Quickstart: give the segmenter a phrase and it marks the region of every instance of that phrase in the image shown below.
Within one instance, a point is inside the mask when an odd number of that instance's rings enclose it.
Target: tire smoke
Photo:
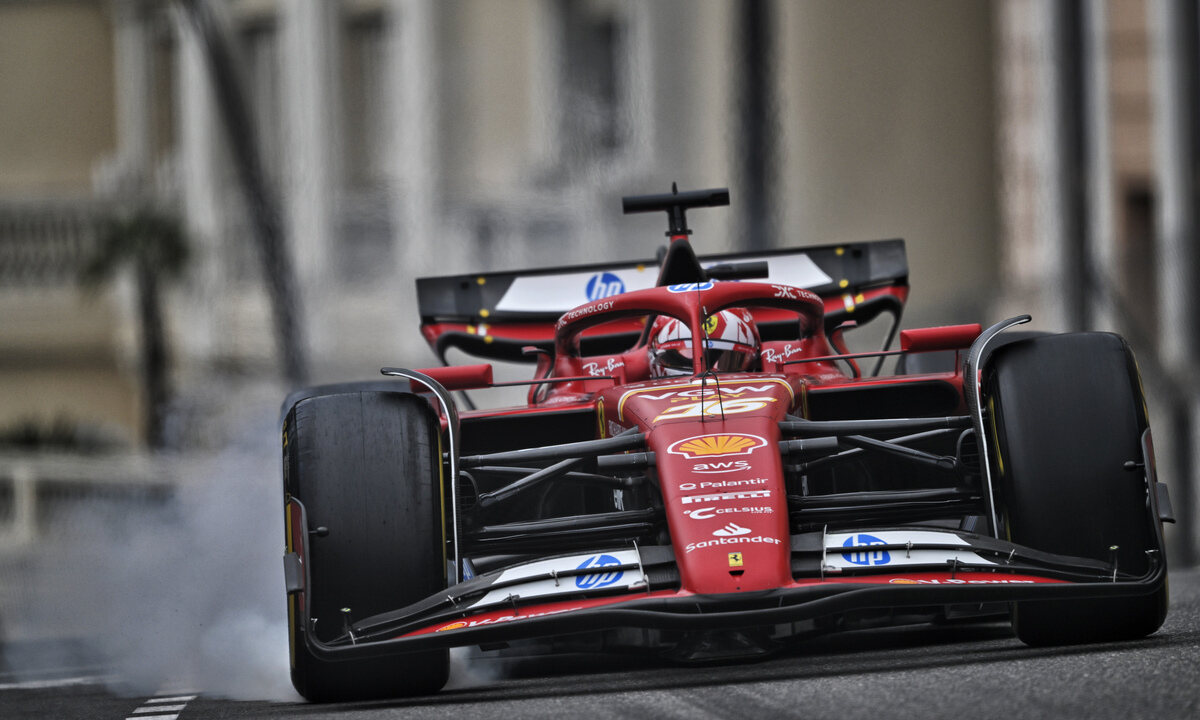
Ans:
[[[116,693],[144,696],[170,686],[234,699],[299,700],[289,681],[285,599],[281,562],[283,539],[279,460],[271,414],[263,412],[261,420],[251,422],[239,436],[255,440],[198,461],[179,462],[176,490],[164,499],[140,502],[122,498],[92,499],[58,511],[46,523],[45,539],[24,571],[25,601],[11,609],[7,624],[35,641],[8,645],[4,660],[18,678],[35,667],[98,665]],[[46,658],[46,647],[58,647],[61,657]],[[26,654],[37,648],[36,662]]]

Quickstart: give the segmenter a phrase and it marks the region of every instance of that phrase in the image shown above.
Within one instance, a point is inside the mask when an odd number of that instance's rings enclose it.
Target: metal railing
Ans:
[[[0,452],[0,556],[21,554],[34,546],[46,535],[61,512],[103,501],[133,504],[155,504],[163,502],[170,497],[179,481],[179,460],[158,459],[142,454],[107,455],[103,456]]]
[[[0,201],[0,288],[46,288],[77,284],[80,267],[96,243],[98,223],[108,206],[93,199],[80,198],[67,200]]]

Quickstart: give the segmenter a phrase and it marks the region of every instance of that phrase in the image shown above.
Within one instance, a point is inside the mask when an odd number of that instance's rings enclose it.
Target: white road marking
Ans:
[[[185,709],[187,703],[196,698],[198,694],[184,694],[192,691],[176,688],[169,691],[161,691],[154,697],[148,699],[128,716],[125,720],[177,720],[180,712]]]
[[[126,720],[178,720],[180,711],[187,707],[187,703],[196,700],[197,695],[179,695],[179,690],[175,688],[174,692],[163,692],[145,701],[142,705],[127,716]]]
[[[0,691],[7,690],[42,689],[80,685],[101,684],[105,683],[107,678],[100,676],[83,676],[75,677],[24,681],[9,683],[0,683]]]

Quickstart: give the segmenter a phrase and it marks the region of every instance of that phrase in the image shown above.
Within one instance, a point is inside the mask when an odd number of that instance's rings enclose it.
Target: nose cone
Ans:
[[[790,582],[790,551],[786,495],[782,477],[782,462],[777,450],[778,430],[775,420],[760,417],[705,423],[703,428],[689,423],[674,423],[657,427],[649,440],[658,462],[659,482],[684,589],[701,594],[736,592],[776,587]],[[692,434],[698,430],[707,431],[701,435]]]
[[[684,589],[705,594],[770,589],[791,582],[789,527],[782,461],[778,450],[779,422],[796,405],[797,389],[783,377],[743,375],[702,380],[689,379],[630,390],[618,400],[618,412],[624,422],[634,421],[648,432],[648,442],[655,454],[660,488]]]

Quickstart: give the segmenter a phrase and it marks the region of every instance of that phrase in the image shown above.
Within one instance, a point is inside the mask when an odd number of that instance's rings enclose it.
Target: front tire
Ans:
[[[302,502],[307,514],[308,549],[307,566],[309,586],[288,601],[293,683],[299,693],[313,702],[348,701],[423,694],[438,691],[448,676],[448,650],[333,661],[314,656],[307,644],[306,633],[325,643],[342,633],[344,608],[349,608],[354,620],[402,607],[446,587],[438,421],[427,403],[414,395],[395,392],[358,391],[303,398],[288,413],[284,427],[285,494]],[[302,603],[308,603],[315,626],[304,627]],[[324,536],[311,534],[320,526],[329,530]]]
[[[1126,461],[1143,461],[1140,440],[1148,422],[1136,365],[1129,347],[1119,336],[1102,333],[1080,333],[1034,337],[996,349],[989,366],[986,396],[996,457],[992,461],[1010,541],[1052,553],[1112,561],[1114,554],[1121,572],[1142,575],[1150,569],[1146,550],[1159,550],[1145,475],[1124,469]],[[1135,639],[1155,632],[1165,619],[1168,599],[1165,580],[1161,588],[1146,596],[1016,603],[1013,613],[1014,631],[1023,642],[1037,646]]]

